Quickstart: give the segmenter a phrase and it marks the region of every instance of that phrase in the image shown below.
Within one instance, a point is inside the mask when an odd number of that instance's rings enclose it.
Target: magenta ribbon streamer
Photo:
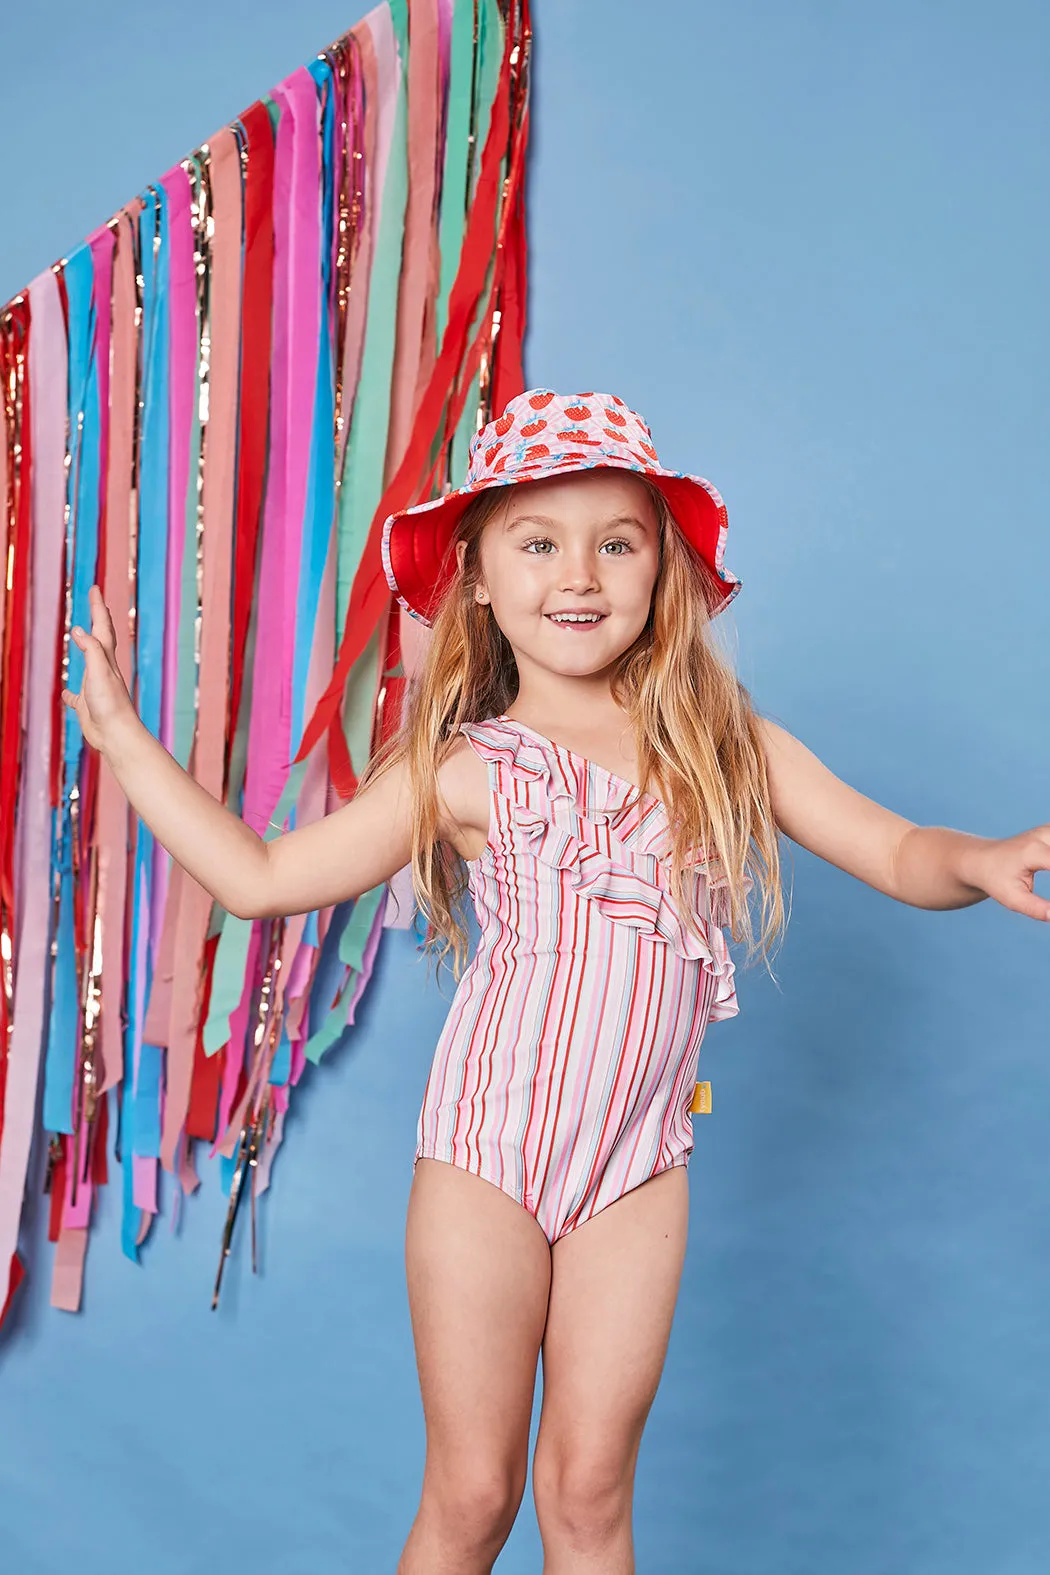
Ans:
[[[283,788],[291,759],[292,667],[287,654],[294,648],[296,608],[317,366],[319,325],[320,155],[317,91],[311,74],[303,67],[278,87],[272,95],[281,112],[276,139],[274,203],[275,241],[270,449],[258,588],[244,810],[244,820],[263,836]]]

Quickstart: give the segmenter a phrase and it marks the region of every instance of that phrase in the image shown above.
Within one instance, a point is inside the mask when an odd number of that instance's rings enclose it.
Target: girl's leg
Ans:
[[[421,1158],[417,1164],[409,1201],[406,1248],[409,1297],[426,1426],[426,1456],[421,1504],[398,1568],[398,1575],[488,1575],[514,1521],[526,1482],[529,1433],[539,1350],[547,1311],[551,1266],[550,1249],[540,1226],[524,1208],[488,1181],[443,1161]]]
[[[689,1211],[686,1167],[673,1167],[637,1187],[556,1242],[552,1250],[552,1283],[543,1352],[543,1401],[533,1469],[533,1489],[545,1554],[544,1575],[633,1575],[632,1499],[635,1468],[644,1424],[657,1389],[665,1357],[684,1256]]]

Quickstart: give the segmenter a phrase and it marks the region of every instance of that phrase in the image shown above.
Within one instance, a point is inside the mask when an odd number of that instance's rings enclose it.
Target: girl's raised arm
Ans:
[[[1050,921],[1050,903],[1034,891],[1034,874],[1050,869],[1050,823],[1004,838],[987,838],[944,827],[918,825],[865,796],[838,778],[798,739],[768,718],[761,718],[774,815],[781,831],[803,847],[893,899],[924,909],[955,909],[972,905],[990,896],[1007,908],[1042,921]]]
[[[411,809],[406,766],[392,766],[351,802],[323,819],[267,842],[195,781],[154,737],[138,717],[116,662],[113,624],[98,587],[91,588],[92,632],[74,629],[71,635],[85,656],[84,682],[79,695],[65,689],[62,700],[77,713],[86,741],[103,754],[133,808],[160,843],[228,912],[247,919],[305,912],[358,896],[389,878],[410,861]]]

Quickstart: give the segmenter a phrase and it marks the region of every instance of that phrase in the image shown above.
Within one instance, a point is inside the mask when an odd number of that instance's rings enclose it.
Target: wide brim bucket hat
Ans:
[[[457,565],[452,547],[460,518],[473,497],[486,490],[598,468],[632,471],[648,478],[663,492],[677,526],[707,569],[709,616],[720,613],[740,590],[742,582],[723,566],[728,514],[719,492],[705,478],[661,467],[648,425],[617,396],[592,392],[563,396],[543,387],[526,391],[509,402],[504,412],[479,431],[470,442],[467,481],[444,496],[392,514],[383,524],[382,555],[385,576],[401,607],[429,628],[456,575]]]

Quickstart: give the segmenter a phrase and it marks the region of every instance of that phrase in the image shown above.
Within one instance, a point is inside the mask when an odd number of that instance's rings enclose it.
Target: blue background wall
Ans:
[[[915,820],[1004,836],[1050,819],[1046,534],[1048,53],[1046,9],[1023,0],[696,4],[537,0],[529,380],[618,391],[648,417],[663,457],[715,479],[731,510],[729,563],[746,584],[733,609],[741,673],[757,701],[856,786]],[[697,1121],[690,1253],[665,1377],[642,1448],[637,1494],[638,1569],[721,1575],[1036,1575],[1050,1542],[1050,1078],[1046,1005],[1050,930],[989,904],[945,914],[906,909],[794,849],[794,911],[773,984],[759,965],[741,975],[743,1015],[711,1031],[701,1063],[713,1081],[714,1115]],[[114,1199],[106,1199],[79,1319],[46,1308],[46,1251],[0,1358],[0,1521],[9,1568],[33,1575],[73,1562],[80,1575],[187,1575],[233,1561],[258,1572],[391,1572],[415,1506],[424,1443],[403,1278],[402,1237],[415,1123],[430,1053],[447,1006],[404,933],[388,933],[356,1041],[303,1088],[263,1214],[264,1278],[254,1284],[240,1251],[219,1314],[208,1311],[223,1206],[213,1176],[173,1239],[162,1220],[138,1270],[119,1257]],[[0,300],[360,13],[323,0],[213,0],[207,10],[58,3],[5,17],[7,163],[0,207]],[[498,1569],[512,1575],[539,1570],[539,1542],[528,1499]]]

